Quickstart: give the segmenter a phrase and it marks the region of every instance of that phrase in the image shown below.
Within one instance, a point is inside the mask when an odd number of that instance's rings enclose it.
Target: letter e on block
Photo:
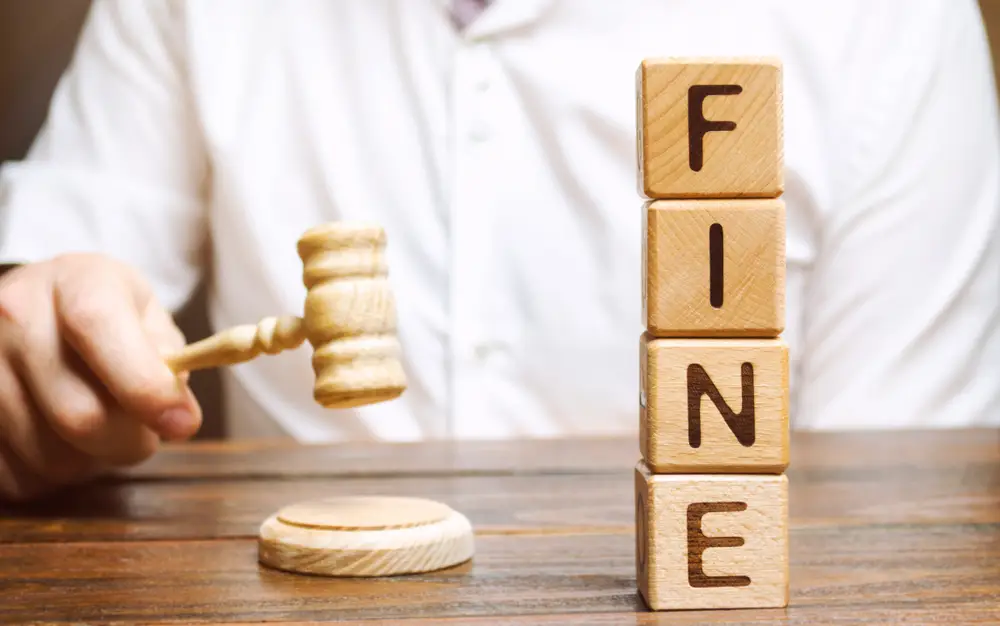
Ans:
[[[653,474],[643,462],[635,471],[636,505],[637,586],[647,605],[654,610],[747,608],[778,608],[787,606],[789,598],[788,483],[786,475],[761,475],[749,476]]]
[[[787,344],[781,339],[656,339],[645,332],[640,344],[640,446],[644,459],[656,473],[708,473],[779,474],[789,465],[788,394],[789,361]]]
[[[636,72],[638,163],[641,192],[649,198],[776,197],[783,193],[783,125],[782,68],[779,60],[767,58],[701,59],[644,59]]]

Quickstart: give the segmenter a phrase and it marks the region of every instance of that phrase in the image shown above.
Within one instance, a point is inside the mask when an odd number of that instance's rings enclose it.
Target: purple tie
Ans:
[[[464,29],[482,13],[491,0],[453,0],[453,5],[452,9],[453,19],[460,28]]]

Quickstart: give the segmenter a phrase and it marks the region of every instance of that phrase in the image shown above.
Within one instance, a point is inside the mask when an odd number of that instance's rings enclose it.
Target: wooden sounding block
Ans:
[[[469,520],[442,503],[426,499],[372,496],[325,499],[294,504],[275,513],[261,525],[258,542],[258,561],[272,568],[298,573],[338,577],[369,577],[421,573],[452,567],[472,558],[474,550],[473,532]]]
[[[788,482],[785,475],[734,476],[714,475],[654,475],[642,462],[635,470],[636,508],[636,570],[639,590],[647,605],[655,610],[748,608],[781,608],[789,604]]]
[[[648,330],[655,335],[676,337],[713,336],[776,337],[783,331],[785,323],[785,206],[781,199],[726,200],[664,200],[647,202],[644,209],[642,257],[643,315]]]
[[[304,266],[302,279],[307,289],[303,315],[266,318],[257,324],[232,328],[187,347],[179,353],[168,357],[167,361],[174,371],[223,366],[249,361],[262,353],[273,354],[298,347],[307,339],[314,350],[312,363],[315,374],[314,400],[326,408],[347,408],[389,400],[399,396],[406,388],[406,377],[399,358],[401,350],[396,334],[396,319],[394,298],[389,286],[384,251],[387,236],[381,227],[367,224],[332,223],[309,229],[298,241],[297,249]]]
[[[782,339],[655,339],[647,333],[642,336],[640,350],[640,448],[644,459],[655,473],[782,473],[789,464],[789,349]]]
[[[668,59],[645,59],[636,71],[638,164],[641,192],[650,198],[777,197],[783,193],[783,121],[782,70],[780,62],[774,59]]]

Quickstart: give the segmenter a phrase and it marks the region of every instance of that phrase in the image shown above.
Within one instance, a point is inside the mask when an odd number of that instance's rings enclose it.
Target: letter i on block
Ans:
[[[753,200],[660,200],[648,202],[643,213],[642,265],[643,271],[642,309],[647,329],[656,336],[683,337],[777,337],[785,328],[785,207],[781,199]]]
[[[786,475],[683,475],[653,474],[641,461],[635,472],[636,502],[636,563],[638,587],[647,604],[654,610],[735,608],[778,608],[787,606],[789,597],[788,513],[788,481]]]

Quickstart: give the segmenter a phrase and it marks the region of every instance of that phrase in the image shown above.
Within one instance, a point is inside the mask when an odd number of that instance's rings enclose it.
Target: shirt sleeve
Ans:
[[[859,20],[853,61],[845,63],[842,102],[845,159],[836,176],[840,199],[819,225],[819,251],[809,277],[805,301],[797,402],[792,423],[815,429],[970,426],[1000,423],[1000,248],[1000,194],[996,95],[988,45],[978,7],[972,0],[932,0],[902,11],[892,2],[891,18],[880,21],[869,13]]]
[[[182,4],[168,0],[96,0],[86,20],[72,61],[55,90],[46,122],[24,161],[7,163],[0,171],[0,263],[24,263],[71,252],[99,252],[136,266],[152,284],[162,303],[170,309],[179,309],[198,283],[206,228],[204,194],[207,175],[206,160],[186,74]]]

